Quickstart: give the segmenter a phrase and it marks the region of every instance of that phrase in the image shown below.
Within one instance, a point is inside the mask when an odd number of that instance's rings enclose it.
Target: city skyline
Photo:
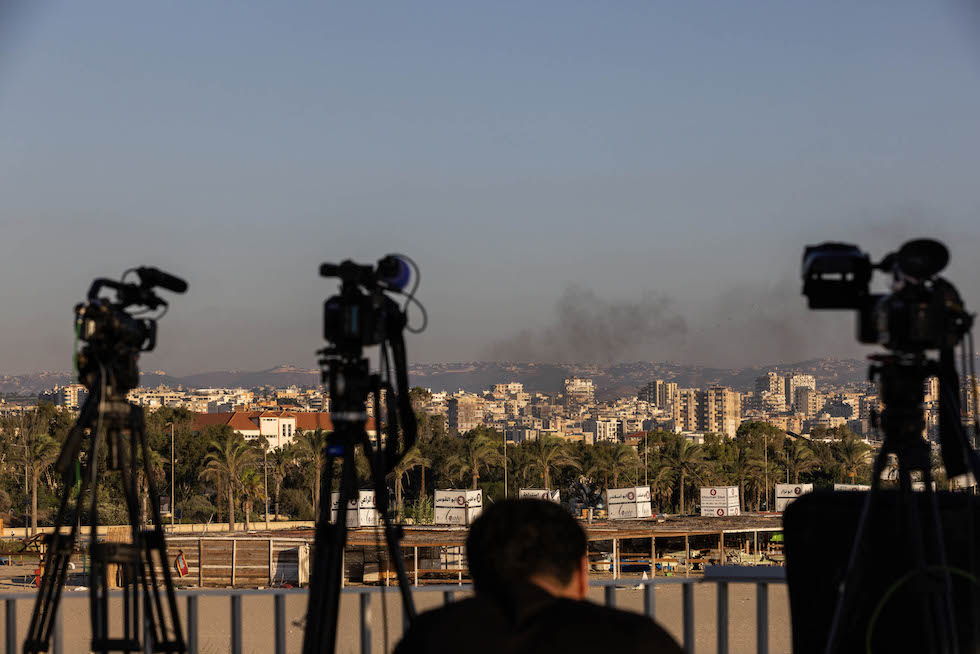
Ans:
[[[158,349],[141,366],[179,374],[234,368],[260,370],[284,362],[313,368],[322,339],[321,303],[337,286],[315,274],[319,263],[350,258],[371,263],[387,252],[405,252],[422,266],[419,298],[429,310],[430,329],[408,339],[409,358],[416,362],[509,359],[673,360],[729,367],[826,356],[860,356],[851,315],[808,312],[798,291],[803,245],[831,240],[854,241],[878,259],[910,237],[936,236],[951,245],[950,279],[961,286],[968,308],[980,306],[977,265],[980,151],[977,20],[967,3],[897,2],[874,6],[840,2],[799,5],[759,1],[728,7],[636,2],[610,7],[560,2],[467,7],[441,1],[389,7],[300,4],[270,10],[231,2],[142,5],[106,0],[89,6],[33,2],[5,25],[0,60],[0,255],[4,262],[0,340],[3,374],[72,368],[72,310],[95,276],[115,277],[134,265],[155,265],[187,279],[191,286],[161,323]]]

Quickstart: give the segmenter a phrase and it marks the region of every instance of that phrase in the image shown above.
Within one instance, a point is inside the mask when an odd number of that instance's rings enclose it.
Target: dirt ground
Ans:
[[[756,593],[754,584],[731,584],[729,588],[729,632],[730,652],[756,652]],[[244,596],[243,601],[244,654],[267,654],[274,651],[273,600],[271,596]],[[220,654],[229,650],[230,628],[230,603],[228,599],[203,597],[199,601],[199,651],[203,654]],[[62,604],[65,637],[65,654],[87,653],[90,630],[88,620],[88,593],[84,590],[66,590]],[[716,651],[717,588],[713,585],[706,584],[694,586],[695,652],[705,654]],[[35,591],[25,583],[37,563],[26,564],[0,567],[0,595],[23,594],[17,603],[17,636],[21,639],[26,631],[32,609]],[[790,652],[789,604],[785,585],[771,585],[769,591],[769,614],[770,653]],[[656,589],[656,619],[681,642],[682,637],[681,586],[664,584]],[[359,653],[358,601],[356,596],[345,595],[341,609],[341,640],[339,652]],[[302,623],[306,606],[306,594],[297,592],[287,597],[286,606],[288,627],[287,651],[300,652],[302,642]],[[392,648],[401,632],[401,610],[396,589],[391,588],[384,598],[388,620],[388,652]],[[374,595],[371,602],[372,652],[384,653],[382,601],[379,595]],[[616,592],[616,603],[619,608],[642,612],[643,598],[639,591],[623,588]],[[414,595],[420,611],[442,604],[442,593],[425,591],[424,587]],[[590,599],[602,602],[602,589],[594,589]],[[181,612],[186,608],[185,600],[179,599]]]

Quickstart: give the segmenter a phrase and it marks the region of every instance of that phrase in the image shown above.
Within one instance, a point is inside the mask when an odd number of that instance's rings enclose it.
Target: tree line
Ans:
[[[419,439],[388,476],[388,489],[399,517],[424,522],[432,518],[431,492],[437,488],[480,488],[488,500],[517,496],[521,488],[560,489],[563,500],[575,499],[582,506],[597,506],[605,488],[650,485],[655,510],[666,513],[688,513],[696,510],[699,486],[738,485],[743,512],[771,508],[775,483],[869,483],[871,464],[869,447],[845,427],[813,434],[832,437],[829,443],[791,437],[767,423],[752,422],[741,425],[734,439],[708,433],[700,444],[672,432],[654,431],[644,434],[635,447],[621,443],[588,444],[547,437],[520,443],[504,443],[500,433],[483,425],[458,437],[449,434],[442,416],[420,411],[426,392],[413,388]],[[195,432],[192,414],[184,409],[162,408],[145,416],[155,486],[162,495],[171,495],[171,474],[177,511],[182,522],[244,522],[247,527],[264,518],[267,497],[272,520],[314,520],[319,513],[321,477],[328,434],[322,430],[297,432],[291,445],[271,449],[264,438],[246,439],[226,426],[207,426]],[[76,479],[62,477],[52,466],[74,420],[69,412],[43,403],[34,411],[0,419],[0,512],[8,526],[52,525],[61,489]],[[102,524],[125,524],[128,519],[118,475],[99,465],[98,512]],[[359,451],[356,468],[361,488],[372,486],[368,461]],[[138,479],[144,519],[148,509],[148,480]],[[171,428],[176,461],[170,472]],[[339,477],[338,465],[330,474]]]

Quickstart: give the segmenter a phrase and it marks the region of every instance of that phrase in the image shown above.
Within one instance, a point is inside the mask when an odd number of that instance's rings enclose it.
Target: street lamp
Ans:
[[[170,509],[171,517],[171,526],[173,527],[175,523],[175,515],[176,511],[175,500],[175,461],[174,438],[174,422],[165,423],[165,426],[169,425],[171,429],[171,477],[170,481],[171,495]]]

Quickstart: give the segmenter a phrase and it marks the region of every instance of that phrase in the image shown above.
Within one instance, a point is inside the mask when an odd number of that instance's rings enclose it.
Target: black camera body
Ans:
[[[949,251],[939,242],[927,239],[917,239],[906,243],[896,252],[889,254],[878,264],[873,264],[869,256],[853,244],[829,243],[806,247],[802,264],[803,292],[811,309],[852,309],[858,311],[858,341],[868,344],[879,344],[896,352],[917,352],[954,347],[971,327],[973,318],[965,309],[963,302],[955,288],[938,274],[949,262]],[[870,292],[870,283],[874,269],[893,275],[892,294],[875,294]]]
[[[341,279],[341,293],[327,299],[324,304],[324,337],[338,352],[358,352],[361,348],[382,344],[390,334],[402,331],[406,322],[404,312],[384,291],[395,290],[400,291],[408,277],[407,266],[397,256],[390,255],[381,259],[376,266],[358,264],[348,260],[338,264],[323,263],[319,269],[322,277],[335,277]]]
[[[86,344],[76,355],[79,382],[90,390],[108,375],[118,389],[132,389],[139,385],[137,358],[139,353],[153,350],[156,343],[157,323],[155,318],[136,317],[126,310],[135,306],[151,310],[167,306],[167,302],[154,293],[154,286],[180,293],[186,292],[187,282],[154,268],[142,267],[133,270],[139,277],[139,283],[128,283],[100,278],[95,280],[89,290],[87,302],[77,305],[75,309],[76,334]],[[116,292],[115,302],[98,295],[104,287]]]

